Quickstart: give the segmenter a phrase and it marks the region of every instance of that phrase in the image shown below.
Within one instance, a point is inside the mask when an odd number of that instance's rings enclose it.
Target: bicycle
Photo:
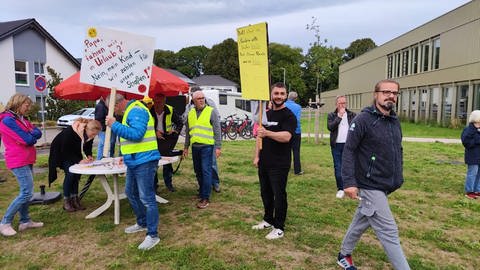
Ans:
[[[241,137],[245,139],[249,139],[253,137],[253,133],[252,120],[249,118],[247,114],[245,114],[245,118],[241,123],[237,125],[237,132]]]
[[[237,137],[237,130],[236,128],[237,124],[234,118],[235,115],[236,117],[236,114],[234,114],[226,117],[224,121],[221,121],[221,124],[222,138],[226,139],[226,137],[227,137],[232,140],[235,140]]]

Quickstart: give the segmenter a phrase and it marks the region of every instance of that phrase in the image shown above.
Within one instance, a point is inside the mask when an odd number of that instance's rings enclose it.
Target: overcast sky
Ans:
[[[236,28],[267,21],[270,41],[302,48],[305,53],[315,38],[313,32],[306,30],[306,25],[312,23],[312,16],[316,17],[322,39],[328,39],[327,45],[345,48],[355,39],[370,37],[378,46],[445,13],[465,4],[469,0],[290,0],[133,0],[114,0],[110,1],[94,0],[75,1],[59,0],[25,1],[19,0],[3,0],[0,12],[0,21],[7,21],[34,18],[75,57],[82,57],[82,42],[89,26],[101,26],[156,37],[156,48],[177,52],[184,47],[204,45],[210,48],[228,38],[236,39]]]

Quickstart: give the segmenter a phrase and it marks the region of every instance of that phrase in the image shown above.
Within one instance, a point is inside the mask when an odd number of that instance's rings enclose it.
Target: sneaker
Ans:
[[[152,248],[160,242],[160,238],[158,237],[152,237],[149,235],[147,235],[144,240],[138,247],[139,250],[148,250]]]
[[[336,198],[341,199],[343,198],[345,194],[343,190],[338,190],[336,194]]]
[[[31,221],[24,223],[20,223],[18,229],[20,231],[22,231],[33,228],[39,228],[44,226],[44,223],[42,222],[36,222]]]
[[[284,235],[284,234],[283,230],[275,228],[273,228],[271,232],[268,234],[267,234],[265,238],[271,240],[282,238]]]
[[[479,197],[473,192],[469,192],[465,194],[465,197],[469,199],[476,199]]]
[[[172,186],[167,186],[167,189],[171,192],[176,192],[176,189]]]
[[[207,199],[202,199],[197,203],[196,207],[197,205],[197,208],[202,209],[204,209],[208,207],[209,205],[209,200]]]
[[[218,193],[222,192],[221,191],[220,185],[219,184],[215,184],[213,187],[214,191]]]
[[[263,220],[258,224],[251,227],[251,228],[255,230],[260,230],[267,229],[272,227],[272,225],[267,222]]]
[[[130,226],[126,228],[125,229],[125,233],[129,234],[143,231],[147,231],[147,228],[145,227],[143,227],[137,224]]]
[[[294,174],[298,176],[300,175],[303,175],[304,173],[304,171],[300,171],[300,172]]]
[[[12,236],[16,234],[17,232],[12,228],[11,224],[0,224],[0,233],[4,236]]]
[[[343,268],[345,270],[356,270],[358,269],[354,266],[353,261],[351,255],[344,255],[340,253],[339,252],[337,260],[337,264]]]

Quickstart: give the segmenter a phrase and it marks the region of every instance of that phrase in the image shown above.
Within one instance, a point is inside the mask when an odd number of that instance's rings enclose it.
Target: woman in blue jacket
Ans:
[[[475,199],[480,197],[480,172],[479,168],[480,162],[480,110],[476,110],[471,113],[469,120],[469,124],[463,131],[461,137],[462,143],[465,148],[465,162],[467,165],[467,171],[465,183],[465,196],[470,199]]]

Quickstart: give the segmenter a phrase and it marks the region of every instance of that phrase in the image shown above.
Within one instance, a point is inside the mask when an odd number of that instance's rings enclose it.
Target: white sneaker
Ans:
[[[23,231],[27,229],[34,228],[39,228],[44,226],[44,223],[42,222],[34,222],[30,220],[29,222],[24,223],[20,223],[18,229],[19,231]]]
[[[259,224],[252,226],[252,229],[256,230],[260,230],[267,229],[272,227],[272,225],[267,222],[262,220]]]
[[[343,198],[345,194],[343,190],[338,190],[336,194],[336,198],[341,199]]]
[[[148,235],[147,235],[144,240],[138,247],[138,249],[143,250],[148,250],[152,248],[160,242],[160,238],[158,237],[152,237]]]
[[[282,238],[284,235],[284,233],[281,229],[273,228],[271,232],[268,234],[267,234],[265,238],[271,240]]]
[[[129,234],[143,231],[147,231],[147,228],[145,227],[143,227],[137,224],[130,226],[126,228],[125,229],[125,233]]]
[[[2,234],[4,236],[12,236],[16,234],[17,232],[12,228],[11,224],[0,224],[0,234]]]

